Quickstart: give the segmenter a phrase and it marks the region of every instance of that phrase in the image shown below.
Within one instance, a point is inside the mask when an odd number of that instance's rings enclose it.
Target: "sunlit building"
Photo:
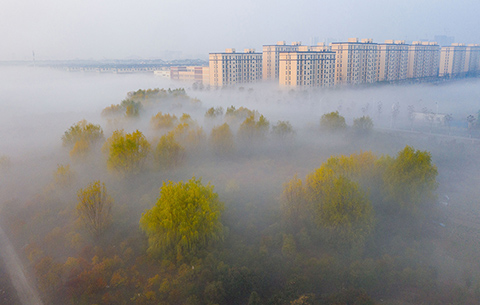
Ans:
[[[333,87],[335,83],[335,53],[330,51],[328,47],[321,45],[316,46],[299,46],[298,50],[294,51],[286,51],[278,53],[279,61],[279,83],[281,86],[302,87]]]
[[[336,85],[355,85],[360,84],[373,83],[377,81],[377,44],[373,43],[372,39],[365,39],[351,38],[346,42],[334,42],[330,44],[332,51],[336,53],[335,82]]]
[[[208,85],[210,80],[209,79],[209,67],[197,66],[178,66],[176,67],[170,67],[170,76],[172,80],[186,81],[198,84]]]
[[[474,74],[479,72],[480,70],[480,45],[478,44],[469,44],[466,46],[465,61],[465,72]]]
[[[440,48],[436,42],[428,42],[414,41],[409,47],[408,67],[407,76],[409,78],[417,78],[434,77],[438,76],[439,65],[440,59]]]
[[[458,43],[454,43],[450,46],[446,46],[441,48],[440,58],[439,75],[441,77],[450,77],[461,76],[466,73],[465,68],[469,66],[466,63],[466,45]]]
[[[220,87],[237,84],[248,83],[253,83],[262,79],[262,53],[255,53],[255,49],[245,49],[243,54],[235,52],[235,49],[226,49],[226,53],[210,53],[209,57],[210,85],[216,87]]]
[[[394,81],[403,80],[407,78],[408,63],[408,50],[409,46],[402,40],[386,40],[385,43],[381,43],[377,44],[378,49],[377,58],[377,81]]]
[[[263,63],[262,67],[263,71],[263,80],[275,80],[279,78],[279,64],[280,52],[288,52],[297,51],[301,44],[301,42],[294,42],[290,45],[287,45],[284,41],[280,41],[275,45],[263,45]]]

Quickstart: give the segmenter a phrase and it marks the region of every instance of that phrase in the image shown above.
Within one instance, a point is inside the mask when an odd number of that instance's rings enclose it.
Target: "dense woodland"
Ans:
[[[6,182],[2,189],[2,223],[36,280],[45,304],[478,304],[480,300],[480,275],[476,258],[477,244],[464,245],[459,236],[445,228],[454,221],[448,216],[443,193],[458,190],[466,170],[475,170],[478,145],[425,135],[375,130],[373,119],[366,115],[355,119],[350,127],[339,111],[324,114],[306,128],[297,130],[288,120],[273,122],[254,109],[233,106],[204,108],[200,100],[189,97],[184,89],[148,89],[129,93],[121,103],[103,108],[101,125],[80,119],[58,137],[63,146],[46,165],[57,163],[56,167],[42,166],[45,176],[39,188],[25,187],[25,198],[8,198],[9,188],[19,187]],[[5,155],[0,161],[2,177],[13,176],[17,166]],[[447,253],[453,268],[441,266],[441,253]],[[476,232],[466,232],[464,238],[475,236]]]

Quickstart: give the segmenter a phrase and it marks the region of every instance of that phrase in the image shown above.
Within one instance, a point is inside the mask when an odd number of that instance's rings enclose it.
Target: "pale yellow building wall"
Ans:
[[[227,49],[227,52],[223,53],[209,53],[210,85],[216,87],[222,87],[236,84],[257,82],[262,79],[262,53],[255,53],[253,49],[246,49],[247,52],[241,53],[236,53],[234,49]]]
[[[360,41],[356,38],[351,38],[346,42],[332,43],[330,44],[332,51],[336,53],[335,84],[340,85],[355,85],[360,84],[373,83],[377,81],[377,44],[373,43],[371,39],[364,39]]]
[[[262,76],[264,80],[275,80],[279,78],[279,53],[289,51],[297,51],[301,44],[300,42],[294,42],[290,45],[287,45],[284,41],[280,41],[275,45],[263,45],[262,67],[263,71],[262,72]]]
[[[439,71],[440,55],[440,48],[436,42],[427,42],[415,41],[409,46],[408,57],[408,65],[407,78],[414,78],[433,77],[437,76]]]
[[[279,53],[279,84],[284,87],[333,87],[335,83],[335,53],[326,51],[309,51],[310,47],[305,47],[300,51],[283,52]]]
[[[408,45],[406,45],[404,41],[387,40],[385,43],[377,45],[378,49],[377,58],[377,81],[392,81],[403,80],[407,78],[408,64]]]

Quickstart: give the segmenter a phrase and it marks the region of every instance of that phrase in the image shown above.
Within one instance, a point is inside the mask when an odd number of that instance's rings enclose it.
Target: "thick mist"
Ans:
[[[427,215],[423,221],[428,231],[424,236],[412,236],[410,241],[425,252],[424,259],[437,270],[440,282],[455,285],[464,282],[466,271],[473,282],[480,280],[479,267],[476,254],[480,247],[477,242],[480,224],[476,216],[480,211],[478,204],[480,179],[478,162],[479,142],[477,135],[469,133],[467,115],[477,116],[480,94],[480,80],[476,78],[437,83],[374,86],[317,90],[292,90],[281,88],[274,84],[253,84],[224,89],[196,90],[189,83],[175,82],[148,74],[111,74],[72,72],[44,68],[22,67],[1,67],[0,72],[0,156],[8,157],[9,163],[0,174],[0,214],[6,209],[13,215],[28,215],[26,211],[39,209],[37,202],[42,202],[50,213],[62,215],[73,223],[63,224],[62,230],[78,233],[78,244],[49,249],[49,254],[63,264],[69,256],[87,252],[82,247],[92,242],[75,220],[76,191],[94,180],[104,181],[114,201],[114,225],[102,242],[105,248],[115,249],[123,236],[130,235],[130,243],[142,248],[143,237],[137,224],[143,212],[153,206],[163,181],[186,181],[194,175],[206,183],[211,182],[226,208],[225,221],[231,232],[231,240],[253,248],[266,241],[279,230],[283,186],[296,175],[302,179],[332,156],[371,151],[378,156],[387,155],[394,156],[407,145],[430,152],[439,174],[435,215]],[[205,133],[196,147],[187,147],[185,163],[176,169],[161,171],[151,167],[140,175],[124,178],[108,171],[100,144],[93,148],[87,159],[79,162],[69,156],[70,149],[62,146],[62,135],[74,124],[84,119],[102,127],[106,139],[118,128],[127,132],[142,131],[154,149],[159,139],[167,130],[153,130],[149,120],[160,111],[180,117],[186,112]],[[225,112],[231,106],[255,110],[270,122],[270,130],[279,121],[290,121],[294,131],[292,138],[278,140],[270,132],[263,142],[247,143],[238,139],[241,120],[227,120],[224,116],[213,119],[205,118],[205,112],[212,107],[222,107]],[[136,119],[101,117],[102,110],[127,98],[128,92],[151,88],[184,88],[190,100],[167,100],[141,108]],[[13,241],[17,249],[54,240],[58,220],[40,215],[37,219],[52,222],[32,225],[38,232],[22,233],[20,241]],[[212,128],[228,122],[235,137],[235,150],[230,157],[219,157],[209,148]],[[47,201],[54,173],[60,164],[70,164],[77,180],[69,189],[59,192],[56,200]],[[321,115],[334,111],[345,117],[349,129],[344,133],[328,133],[319,128]],[[371,134],[358,136],[352,130],[353,121],[363,116],[369,116],[375,125]],[[411,112],[423,114],[452,114],[449,126],[424,119],[412,119]],[[4,229],[15,237],[15,229]],[[272,244],[278,243],[273,236]]]

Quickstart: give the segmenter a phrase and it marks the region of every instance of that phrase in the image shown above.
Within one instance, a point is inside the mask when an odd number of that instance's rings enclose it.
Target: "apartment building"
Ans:
[[[372,39],[365,39],[351,38],[346,42],[335,42],[330,44],[332,51],[336,53],[335,82],[336,85],[353,85],[369,83],[373,83],[377,81],[377,44],[373,43]]]
[[[468,73],[478,73],[480,70],[480,45],[478,44],[469,44],[466,46],[465,61],[465,72]]]
[[[284,41],[280,41],[275,45],[263,45],[263,66],[262,64],[263,71],[263,80],[277,80],[279,77],[279,56],[280,52],[288,52],[297,51],[302,42],[294,42],[290,45],[287,45]]]
[[[329,48],[321,44],[316,46],[299,46],[298,50],[294,51],[283,51],[278,54],[279,62],[279,83],[281,86],[304,87],[333,87],[335,83],[335,52],[329,51]]]
[[[408,63],[408,53],[409,45],[405,44],[405,40],[386,40],[385,43],[381,43],[377,44],[378,49],[377,52],[377,81],[395,81],[407,79]]]
[[[450,46],[441,47],[440,58],[439,72],[438,77],[452,77],[461,76],[465,75],[467,71],[465,71],[466,67],[468,70],[468,65],[466,65],[466,45],[459,43],[452,43],[452,45]]]
[[[255,49],[245,49],[243,53],[238,53],[233,49],[226,49],[225,53],[209,53],[210,86],[220,87],[244,83],[251,83],[256,82],[262,79],[262,53],[255,53]]]
[[[440,48],[436,42],[427,42],[415,41],[409,46],[408,57],[408,63],[407,78],[415,78],[434,77],[438,76],[439,65],[440,59]]]
[[[170,78],[174,80],[187,81],[199,84],[208,85],[210,80],[209,77],[209,67],[197,66],[178,66],[176,67],[170,67]]]

